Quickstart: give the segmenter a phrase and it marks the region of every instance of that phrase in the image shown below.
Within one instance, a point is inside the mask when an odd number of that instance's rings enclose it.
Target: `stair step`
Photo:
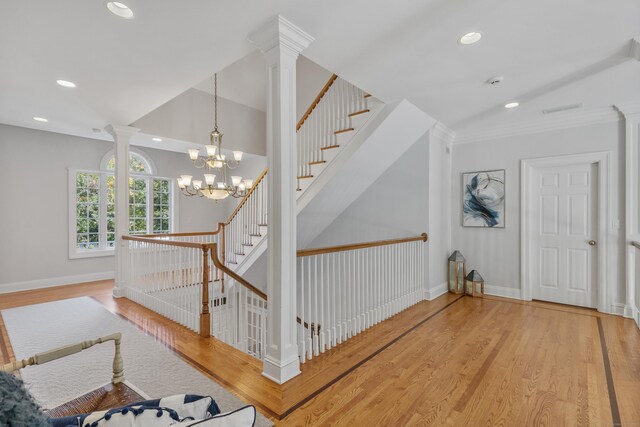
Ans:
[[[235,255],[242,256],[247,256],[245,255],[247,254],[243,253],[234,252]]]
[[[360,111],[352,113],[347,116],[352,117],[362,114],[364,114],[370,112],[370,110],[369,109],[365,109]]]
[[[296,191],[302,191],[302,189],[301,188],[297,188]]]
[[[262,237],[262,235],[260,234],[250,234],[251,237]]]
[[[246,246],[250,247],[254,246],[253,244],[243,243],[242,242],[242,246]]]
[[[304,176],[298,176],[297,179],[305,179],[312,178],[315,176],[311,175],[306,175]]]
[[[364,98],[368,98],[372,96],[371,94],[366,94],[365,93]]]
[[[354,128],[347,128],[345,129],[339,130],[334,132],[335,136],[336,135],[343,133],[349,132],[354,130]]]
[[[232,261],[227,261],[228,264],[232,264],[236,265],[239,263]]]
[[[310,165],[312,165],[323,164],[327,162],[324,160],[321,161],[317,161],[307,163]]]
[[[258,224],[258,226],[268,227],[267,226],[267,224]]]
[[[333,146],[322,147],[319,149],[323,150],[327,150],[331,149],[338,148],[341,146],[339,145],[331,145]]]

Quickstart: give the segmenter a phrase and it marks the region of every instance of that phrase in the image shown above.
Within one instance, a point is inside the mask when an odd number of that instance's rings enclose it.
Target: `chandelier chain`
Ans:
[[[218,129],[217,114],[217,73],[215,73],[214,76],[214,129],[216,130]]]

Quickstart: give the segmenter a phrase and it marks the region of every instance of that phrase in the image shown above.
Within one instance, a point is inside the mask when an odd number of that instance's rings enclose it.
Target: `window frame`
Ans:
[[[76,168],[68,168],[68,252],[69,259],[75,259],[114,256],[115,252],[115,247],[108,247],[107,236],[107,176],[115,176],[114,171],[106,170],[96,170]],[[76,182],[78,173],[98,174],[100,180],[99,201],[99,221],[100,247],[96,249],[78,249],[77,244],[77,191]],[[178,223],[177,195],[176,186],[173,178],[144,173],[134,173],[130,172],[129,176],[137,179],[144,178],[147,187],[146,202],[147,234],[153,234],[153,181],[157,179],[169,181],[169,228],[172,233]],[[149,164],[148,160],[142,156],[141,157]]]

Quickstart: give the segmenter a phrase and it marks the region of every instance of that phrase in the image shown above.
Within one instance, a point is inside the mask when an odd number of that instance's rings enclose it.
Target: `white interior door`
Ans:
[[[531,263],[532,297],[535,299],[588,307],[596,307],[597,260],[598,210],[597,178],[598,171],[597,164],[586,163],[535,169],[529,190],[533,192],[530,216],[531,230]]]

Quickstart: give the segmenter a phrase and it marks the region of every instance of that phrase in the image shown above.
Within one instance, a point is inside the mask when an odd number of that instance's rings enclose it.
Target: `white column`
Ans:
[[[129,233],[129,163],[130,143],[131,137],[140,130],[132,127],[115,125],[110,125],[105,129],[114,137],[115,147],[115,231],[116,236],[115,257],[115,283],[113,294],[115,298],[123,297],[127,278],[128,242],[120,237]]]
[[[638,323],[638,308],[635,299],[638,286],[636,282],[636,271],[640,266],[636,265],[637,249],[631,245],[631,241],[640,241],[640,186],[639,182],[640,178],[639,170],[640,166],[640,103],[634,103],[616,105],[617,109],[625,116],[625,177],[625,205],[626,218],[625,227],[626,255],[626,301],[624,309],[624,317],[634,318]]]
[[[267,343],[263,375],[278,383],[282,384],[300,373],[297,342],[296,311],[296,197],[296,61],[298,56],[314,39],[282,17],[276,16],[260,29],[250,35],[249,39],[264,53],[267,61],[267,113],[268,251],[267,284],[268,304]]]
[[[447,260],[452,251],[451,242],[452,220],[455,216],[451,214],[452,207],[451,203],[453,191],[452,184],[452,143],[455,137],[455,133],[440,122],[436,122],[429,132],[428,176],[428,227],[429,241],[426,246],[428,261],[427,287],[425,299],[431,300],[447,291]]]

